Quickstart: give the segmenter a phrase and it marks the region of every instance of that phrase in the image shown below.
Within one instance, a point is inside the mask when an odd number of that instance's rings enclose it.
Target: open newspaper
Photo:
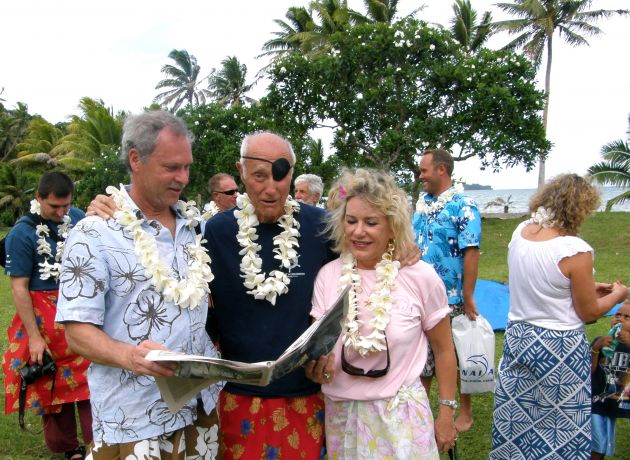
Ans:
[[[236,382],[250,385],[265,386],[302,366],[308,362],[328,353],[332,350],[341,332],[342,324],[348,309],[348,296],[349,286],[339,296],[332,307],[321,318],[316,321],[302,334],[274,361],[247,363],[162,350],[153,350],[146,355],[146,360],[176,362],[177,366],[174,377],[157,377],[156,381],[165,402],[172,412],[177,412],[186,403],[208,385],[222,381]]]

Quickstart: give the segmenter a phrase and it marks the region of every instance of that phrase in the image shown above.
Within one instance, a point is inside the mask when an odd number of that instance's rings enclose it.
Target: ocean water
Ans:
[[[486,208],[486,204],[500,197],[506,200],[510,195],[512,203],[509,208],[509,213],[528,213],[529,198],[536,192],[536,189],[510,189],[498,190],[467,190],[465,193],[474,198],[478,205],[480,212],[485,213],[503,213],[503,206],[494,206]],[[611,198],[618,195],[627,189],[612,187],[601,187],[602,201],[601,211],[605,210],[606,201]],[[625,203],[613,206],[612,211],[630,212],[630,202],[628,199]]]

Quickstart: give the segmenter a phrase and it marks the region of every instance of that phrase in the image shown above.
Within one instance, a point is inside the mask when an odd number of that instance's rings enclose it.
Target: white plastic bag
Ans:
[[[467,394],[489,392],[494,392],[495,386],[495,338],[493,330],[489,322],[480,315],[473,321],[469,320],[466,315],[462,314],[452,319],[452,333],[459,363],[461,386],[460,393]]]

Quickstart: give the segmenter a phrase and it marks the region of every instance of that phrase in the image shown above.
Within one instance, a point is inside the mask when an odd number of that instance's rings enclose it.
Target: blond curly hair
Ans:
[[[334,242],[333,251],[340,253],[349,252],[349,246],[346,239],[345,230],[345,225],[346,204],[350,198],[359,197],[376,209],[384,214],[395,238],[394,245],[394,257],[398,258],[402,255],[408,254],[414,245],[414,239],[411,224],[410,208],[406,193],[396,184],[392,176],[382,170],[363,169],[344,170],[341,176],[330,189],[334,203],[330,203],[328,208],[330,212],[327,226],[327,230]]]
[[[589,180],[576,174],[561,174],[548,181],[541,190],[534,194],[530,200],[529,207],[530,211],[535,212],[540,206],[553,212],[556,226],[569,234],[577,234],[577,230],[588,216],[598,209],[601,203],[601,196],[599,190],[591,184]]]

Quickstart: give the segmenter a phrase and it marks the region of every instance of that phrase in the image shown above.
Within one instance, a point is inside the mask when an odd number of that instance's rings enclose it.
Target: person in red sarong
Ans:
[[[85,458],[85,448],[79,444],[75,412],[76,403],[84,444],[92,441],[92,421],[86,372],[91,362],[71,352],[66,341],[64,326],[54,323],[56,308],[60,263],[63,244],[71,227],[85,215],[80,209],[70,207],[74,186],[71,179],[65,174],[58,172],[48,172],[41,177],[35,199],[31,203],[31,212],[18,220],[6,238],[6,273],[10,278],[12,292],[16,313],[7,331],[9,344],[3,358],[2,366],[5,377],[5,414],[19,411],[19,400],[22,381],[19,369],[36,364],[43,365],[45,352],[51,357],[58,369],[53,373],[46,373],[27,385],[24,409],[33,408],[42,418],[46,445],[52,453],[64,453],[66,459],[76,460]]]

